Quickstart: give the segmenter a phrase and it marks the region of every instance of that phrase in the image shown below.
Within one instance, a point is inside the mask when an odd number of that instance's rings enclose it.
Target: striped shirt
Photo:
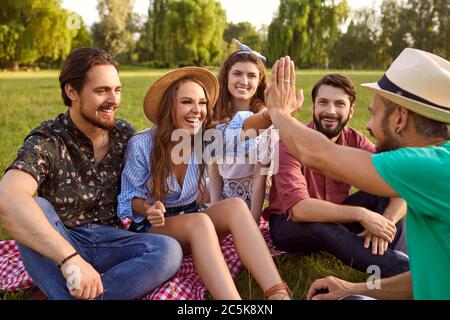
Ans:
[[[196,201],[199,191],[198,179],[200,174],[199,167],[195,160],[195,153],[191,155],[184,179],[182,188],[173,174],[167,177],[168,193],[165,199],[150,199],[151,193],[148,183],[153,173],[150,164],[151,154],[153,149],[156,130],[156,127],[142,131],[135,135],[129,140],[125,156],[125,165],[122,173],[121,192],[118,198],[118,214],[119,218],[131,218],[136,222],[142,221],[144,217],[133,214],[131,205],[133,198],[148,199],[149,203],[153,203],[158,200],[164,203],[165,208],[183,206]]]

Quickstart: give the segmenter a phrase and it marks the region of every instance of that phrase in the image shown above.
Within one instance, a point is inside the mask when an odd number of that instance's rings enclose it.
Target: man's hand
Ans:
[[[165,219],[164,214],[166,210],[162,202],[158,201],[156,201],[156,203],[152,206],[147,203],[148,202],[145,203],[146,215],[146,219],[151,223],[152,227],[160,227],[164,226],[165,222]]]
[[[375,212],[362,208],[363,212],[360,216],[358,221],[360,222],[362,226],[374,236],[384,239],[390,243],[394,240],[396,233],[396,227],[394,223],[388,219],[381,215]]]
[[[64,277],[67,281],[67,284],[70,294],[77,299],[94,299],[104,292],[102,281],[99,273],[88,263],[81,257],[77,255],[61,266],[61,271]]]
[[[312,283],[308,291],[307,296],[307,300],[336,300],[345,298],[354,294],[353,289],[355,284],[330,276],[326,278],[319,279]]]
[[[280,59],[273,65],[272,72],[271,83],[267,87],[265,93],[267,108],[274,108],[290,114],[300,109],[304,101],[303,90],[299,91],[296,98],[295,93],[295,65],[288,55],[285,57]]]
[[[386,252],[388,248],[389,242],[384,239],[380,237],[374,236],[373,234],[366,230],[357,235],[364,238],[364,248],[368,248],[372,245],[372,255],[377,255],[377,254],[381,256]]]

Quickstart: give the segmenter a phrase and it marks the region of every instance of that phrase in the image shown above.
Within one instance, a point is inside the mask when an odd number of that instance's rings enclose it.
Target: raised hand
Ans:
[[[296,98],[295,93],[295,65],[288,55],[287,57],[280,58],[274,65],[272,69],[272,74],[271,81],[266,90],[265,94],[267,107],[270,108],[275,108],[290,114],[300,109],[304,101],[303,92],[301,89],[298,93]]]
[[[146,215],[146,219],[151,223],[152,227],[160,227],[164,226],[165,222],[165,218],[164,215],[165,211],[166,211],[163,203],[159,201],[156,201],[154,205],[152,205],[152,206],[147,203],[145,203]]]

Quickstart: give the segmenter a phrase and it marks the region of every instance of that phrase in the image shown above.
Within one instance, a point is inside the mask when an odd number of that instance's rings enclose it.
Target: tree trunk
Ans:
[[[19,65],[20,64],[16,61],[12,61],[11,63],[10,70],[13,71],[18,71],[20,70]]]

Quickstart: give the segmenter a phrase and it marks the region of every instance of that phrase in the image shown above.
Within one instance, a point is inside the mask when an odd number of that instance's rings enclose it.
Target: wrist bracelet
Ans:
[[[58,264],[58,268],[61,268],[62,265],[69,260],[74,257],[80,254],[79,253],[77,250],[76,252],[70,255],[65,258]]]

